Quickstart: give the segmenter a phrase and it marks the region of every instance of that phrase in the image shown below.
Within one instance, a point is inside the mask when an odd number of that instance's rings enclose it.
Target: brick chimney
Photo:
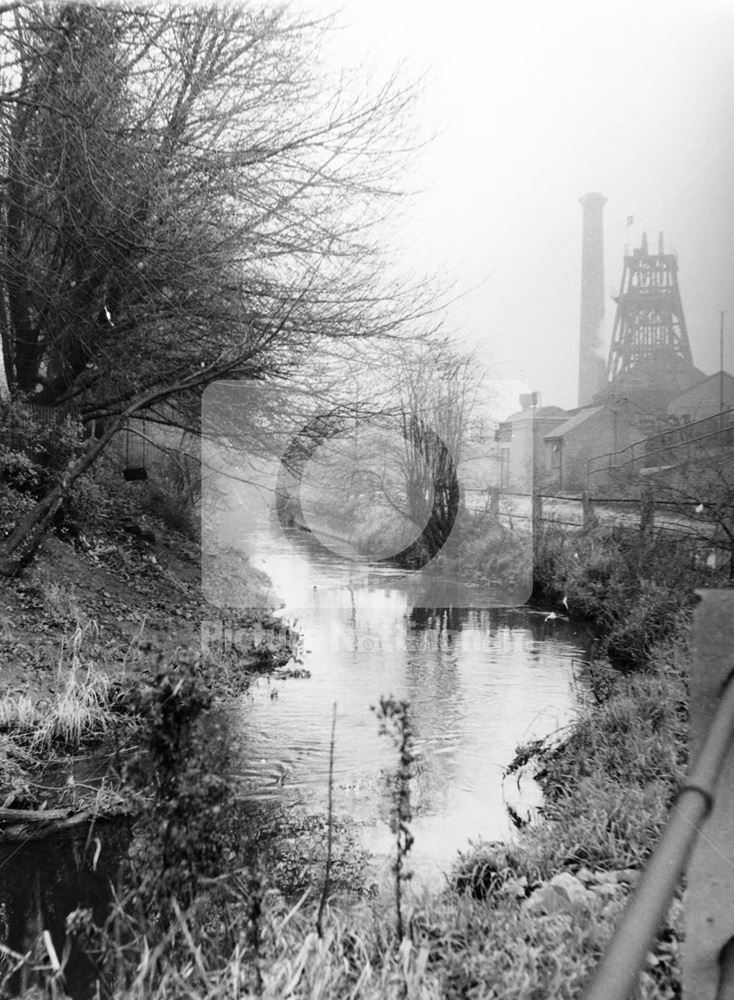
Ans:
[[[604,333],[604,297],[603,208],[607,200],[601,193],[586,193],[580,200],[583,210],[583,230],[579,359],[578,406],[591,404],[595,395],[604,389],[606,382],[606,375]]]

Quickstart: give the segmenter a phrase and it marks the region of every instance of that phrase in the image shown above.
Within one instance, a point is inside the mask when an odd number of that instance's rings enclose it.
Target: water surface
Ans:
[[[513,834],[505,799],[518,794],[515,782],[503,782],[503,772],[519,744],[545,736],[567,725],[575,712],[579,663],[587,656],[590,637],[584,628],[559,617],[547,621],[547,612],[525,607],[509,608],[415,607],[415,582],[409,574],[386,568],[364,567],[309,551],[307,538],[261,539],[258,560],[286,601],[280,615],[296,623],[303,633],[302,665],[311,673],[310,679],[262,680],[231,711],[231,730],[247,791],[254,796],[295,802],[314,810],[326,809],[332,713],[336,704],[334,798],[336,811],[351,815],[361,824],[364,843],[386,863],[393,842],[389,831],[390,785],[398,756],[388,736],[380,736],[373,707],[387,694],[409,701],[417,756],[413,786],[413,868],[430,880],[441,874],[470,839],[506,839]]]

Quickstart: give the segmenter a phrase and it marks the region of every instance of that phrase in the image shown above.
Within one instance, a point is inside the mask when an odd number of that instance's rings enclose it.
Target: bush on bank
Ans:
[[[727,586],[728,582],[721,573],[710,571],[700,565],[697,551],[690,541],[662,532],[646,532],[617,526],[604,525],[577,532],[565,532],[552,524],[543,526],[536,539],[536,555],[534,573],[534,597],[558,603],[565,597],[571,615],[591,620],[599,631],[602,650],[619,664],[639,668],[647,662],[654,647],[673,633],[681,622],[685,622],[695,599],[694,591],[698,587]]]

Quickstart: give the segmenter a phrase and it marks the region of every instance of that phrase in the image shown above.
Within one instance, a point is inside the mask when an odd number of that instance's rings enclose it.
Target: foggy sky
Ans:
[[[569,407],[577,405],[582,210],[577,200],[588,191],[601,191],[608,199],[605,209],[605,284],[608,291],[619,287],[625,245],[638,246],[644,229],[654,251],[660,229],[667,247],[678,252],[680,285],[695,364],[707,374],[719,369],[719,312],[727,310],[725,368],[734,369],[734,5],[724,0],[674,2],[508,3],[506,9],[469,0],[346,0],[341,9],[337,53],[348,63],[365,59],[380,68],[402,60],[410,72],[428,72],[419,111],[422,126],[440,133],[422,155],[406,185],[425,188],[410,206],[401,234],[409,259],[420,269],[435,270],[469,292],[449,310],[449,325],[465,343],[479,343],[493,375],[521,380],[543,393],[543,401]],[[608,297],[606,308],[607,344],[614,319],[614,302]],[[330,9],[326,0],[301,0],[299,5]]]

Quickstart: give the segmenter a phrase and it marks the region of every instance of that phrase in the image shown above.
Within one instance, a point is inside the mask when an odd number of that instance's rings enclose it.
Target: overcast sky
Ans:
[[[524,2],[499,5],[471,0],[347,0],[342,4],[336,50],[347,64],[364,59],[382,67],[403,60],[411,70],[429,72],[419,112],[423,125],[440,131],[407,185],[425,187],[404,221],[407,252],[418,268],[434,268],[471,291],[450,310],[450,324],[467,343],[479,342],[495,375],[519,379],[543,393],[543,401],[569,407],[577,405],[577,389],[582,210],[577,200],[587,191],[601,191],[608,199],[605,211],[605,284],[609,291],[619,286],[625,245],[637,246],[644,229],[654,249],[660,229],[679,257],[681,290],[695,364],[708,374],[719,369],[719,311],[728,311],[725,366],[734,371],[734,5],[728,0],[617,0],[613,2]],[[329,9],[328,0],[299,0],[299,5]],[[615,304],[608,298],[606,324],[610,336]]]

